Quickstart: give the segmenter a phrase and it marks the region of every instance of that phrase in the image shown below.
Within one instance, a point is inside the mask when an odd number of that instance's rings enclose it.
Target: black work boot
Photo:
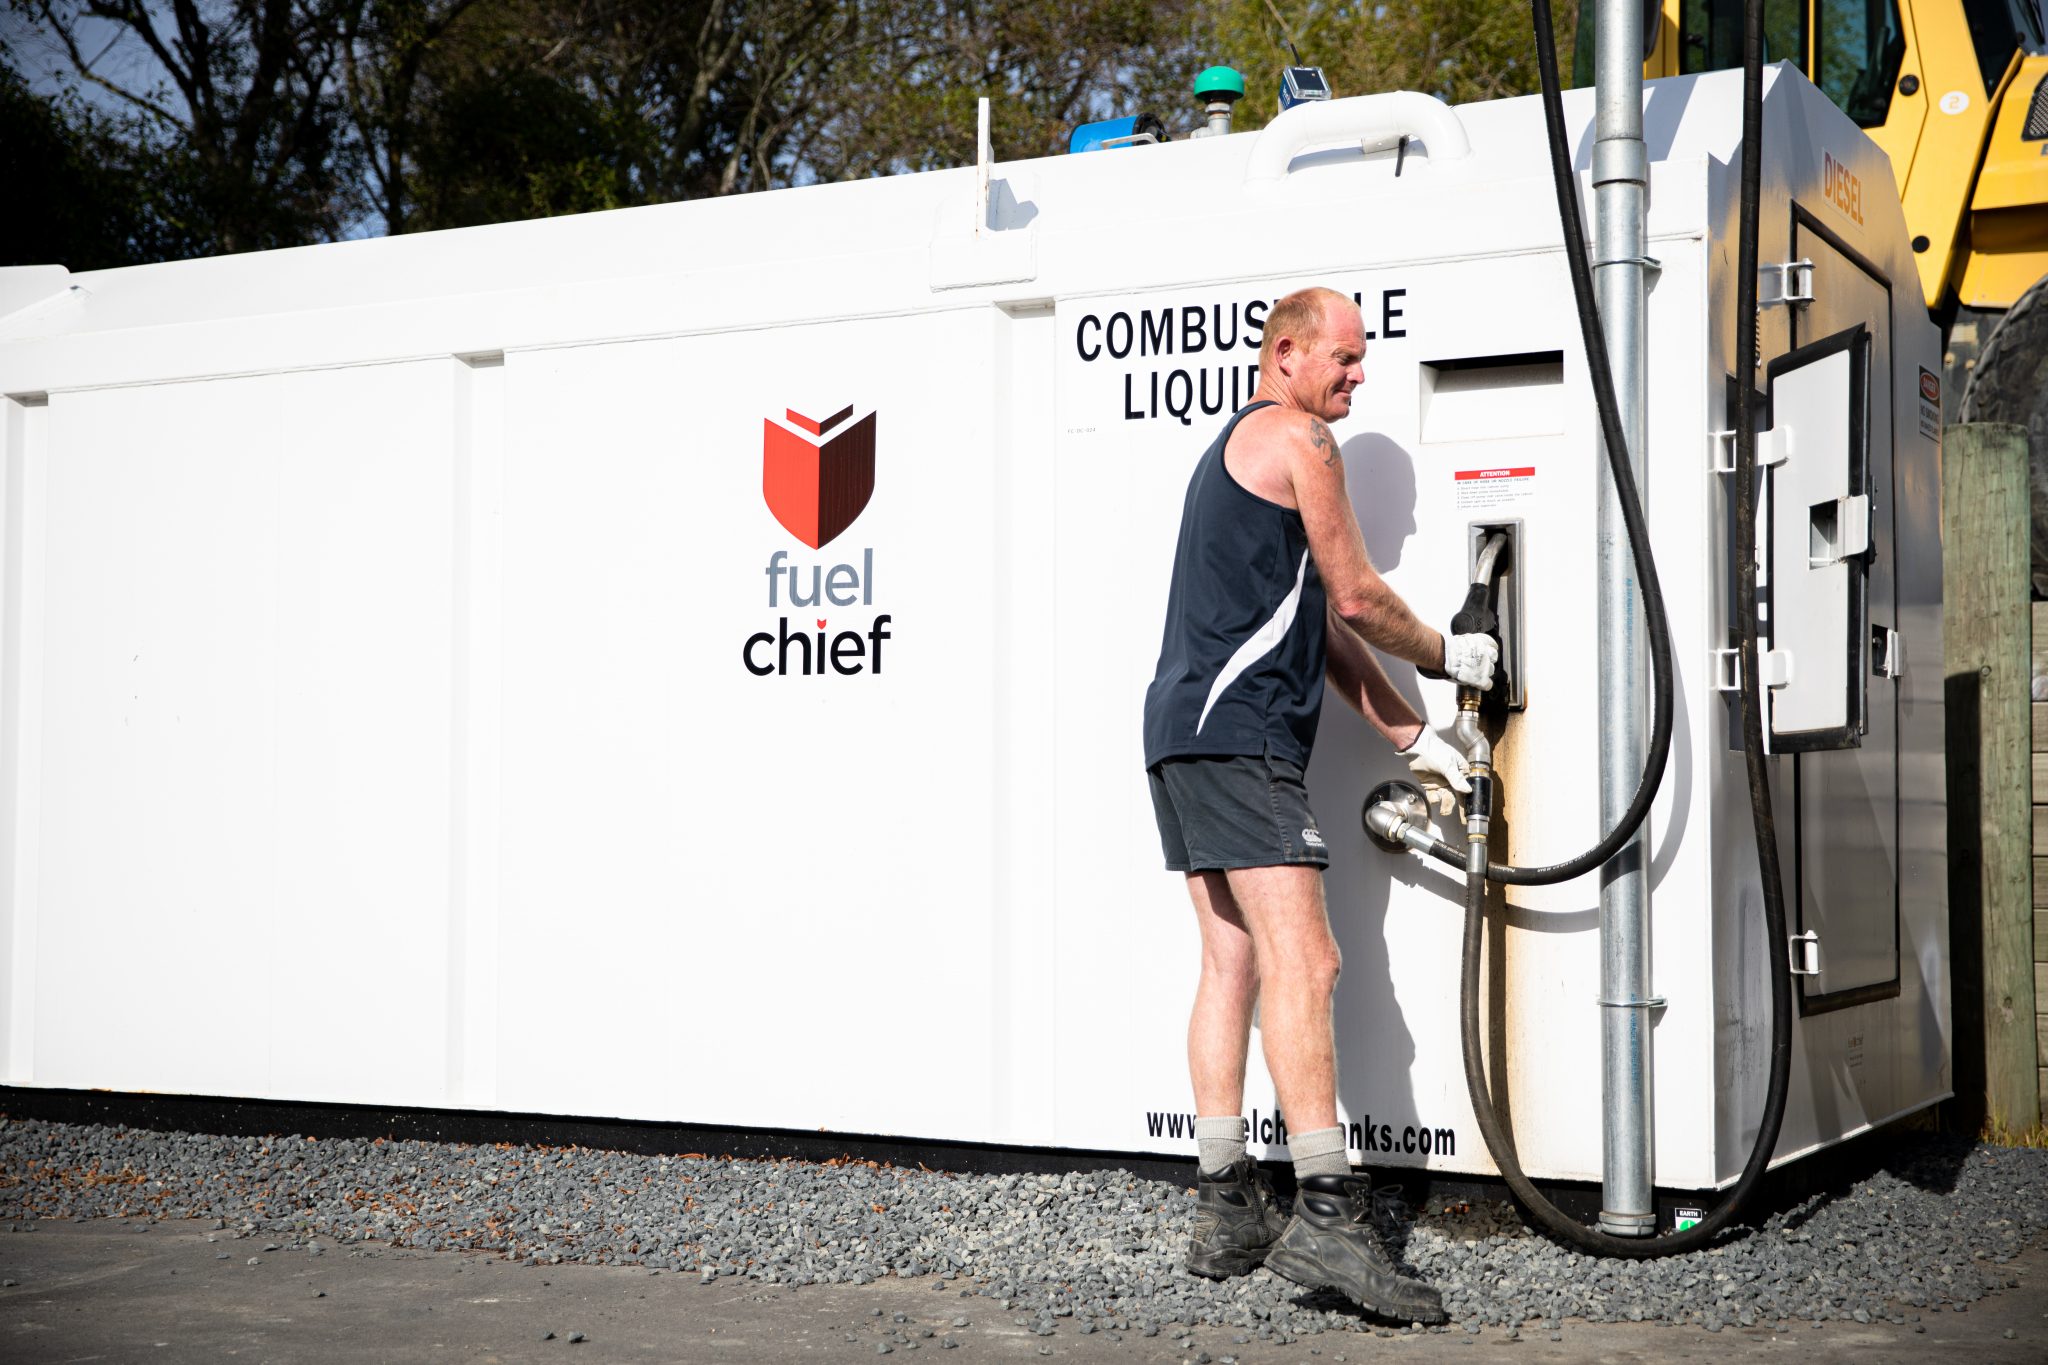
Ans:
[[[1269,1175],[1247,1156],[1242,1156],[1218,1176],[1199,1171],[1196,1196],[1197,1206],[1194,1230],[1185,1264],[1191,1273],[1219,1279],[1247,1273],[1262,1263],[1286,1221],[1277,1207]]]
[[[1297,1191],[1294,1216],[1264,1262],[1269,1271],[1308,1287],[1336,1289],[1372,1313],[1397,1321],[1435,1324],[1447,1321],[1437,1291],[1420,1281],[1400,1276],[1371,1225],[1371,1184],[1368,1176],[1354,1175],[1303,1177]]]

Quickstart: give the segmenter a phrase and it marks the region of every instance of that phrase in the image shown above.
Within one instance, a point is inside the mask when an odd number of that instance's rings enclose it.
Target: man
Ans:
[[[1280,299],[1264,324],[1259,387],[1198,462],[1186,496],[1159,665],[1145,700],[1145,759],[1168,868],[1185,873],[1202,938],[1202,966],[1188,1037],[1200,1166],[1191,1271],[1222,1278],[1260,1265],[1304,1284],[1337,1288],[1368,1309],[1401,1321],[1443,1321],[1436,1291],[1398,1274],[1369,1226],[1370,1181],[1352,1173],[1336,1109],[1332,995],[1340,960],[1325,910],[1321,874],[1328,857],[1302,781],[1316,730],[1325,679],[1417,768],[1468,791],[1462,756],[1425,725],[1385,676],[1372,648],[1474,687],[1490,687],[1498,647],[1487,636],[1444,636],[1424,625],[1372,568],[1346,490],[1342,456],[1327,424],[1348,416],[1365,352],[1362,318],[1350,297],[1317,287]],[[1242,1105],[1250,1020],[1260,1006],[1266,1060],[1286,1119],[1299,1190],[1294,1217],[1282,1226],[1266,1176],[1246,1155]]]

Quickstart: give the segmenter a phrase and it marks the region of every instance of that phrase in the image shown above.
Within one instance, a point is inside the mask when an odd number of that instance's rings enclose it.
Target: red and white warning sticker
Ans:
[[[1534,466],[1516,466],[1461,470],[1455,471],[1456,503],[1459,510],[1478,509],[1497,506],[1516,501],[1533,491]]]

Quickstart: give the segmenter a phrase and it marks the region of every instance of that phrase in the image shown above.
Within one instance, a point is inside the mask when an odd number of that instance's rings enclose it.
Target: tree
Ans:
[[[798,178],[843,179],[973,163],[977,99],[991,99],[992,137],[999,157],[1010,159],[1062,153],[1075,124],[1144,108],[1169,115],[1188,102],[1195,47],[1186,7],[1161,0],[980,0],[957,4],[911,0],[852,0],[852,44],[832,70],[833,83],[792,133],[790,171]]]
[[[373,205],[389,234],[405,231],[411,210],[414,146],[421,133],[423,118],[422,84],[431,62],[450,46],[450,31],[472,8],[477,0],[364,0],[342,8],[339,15],[341,66],[345,94],[363,166],[370,180],[363,197]]]
[[[82,80],[104,89],[135,112],[147,132],[177,143],[191,171],[193,231],[227,252],[303,243],[335,236],[350,217],[352,176],[344,111],[331,78],[340,56],[341,10],[356,0],[228,0],[203,10],[197,0],[175,0],[167,15],[141,0],[7,0],[11,8],[61,44]],[[107,49],[88,57],[81,34],[88,21],[98,21],[147,51],[160,72],[159,82],[143,88],[111,78],[100,69]]]
[[[64,264],[75,269],[94,269],[194,255],[196,244],[182,228],[189,188],[175,149],[158,146],[143,128],[122,124],[75,99],[39,97],[14,69],[0,64],[0,183],[6,183],[14,210],[0,215],[0,264]]]
[[[386,183],[397,183],[409,156],[416,203],[385,218],[405,228],[438,227],[699,197],[787,183],[785,146],[814,106],[823,71],[842,49],[856,16],[841,0],[579,0],[567,5],[546,0],[485,0],[444,31],[420,65],[412,83],[414,123],[403,149],[387,147]]]
[[[394,233],[650,203],[971,163],[978,97],[992,100],[995,149],[1005,160],[1061,153],[1075,124],[1121,113],[1153,112],[1178,131],[1200,121],[1189,86],[1199,68],[1227,61],[1248,78],[1237,126],[1254,129],[1271,117],[1288,42],[1325,67],[1338,94],[1412,87],[1456,101],[1523,93],[1535,83],[1523,10],[1491,0],[1391,0],[1368,9],[1346,0],[678,0],[0,0],[65,50],[80,82],[100,87],[125,114],[115,118],[78,100],[6,107],[72,183],[106,180],[78,202],[134,201],[119,231],[134,260],[325,241],[368,226]],[[118,79],[85,34],[107,25],[152,74]],[[1573,17],[1566,5],[1560,37],[1568,48]]]

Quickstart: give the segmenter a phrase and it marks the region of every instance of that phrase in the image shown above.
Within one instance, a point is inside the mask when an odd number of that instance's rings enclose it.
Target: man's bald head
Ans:
[[[1328,287],[1312,286],[1287,295],[1275,303],[1265,321],[1260,352],[1261,369],[1270,368],[1275,348],[1283,337],[1292,340],[1299,349],[1311,348],[1323,335],[1329,309],[1340,306],[1355,309],[1356,305],[1350,297]]]

